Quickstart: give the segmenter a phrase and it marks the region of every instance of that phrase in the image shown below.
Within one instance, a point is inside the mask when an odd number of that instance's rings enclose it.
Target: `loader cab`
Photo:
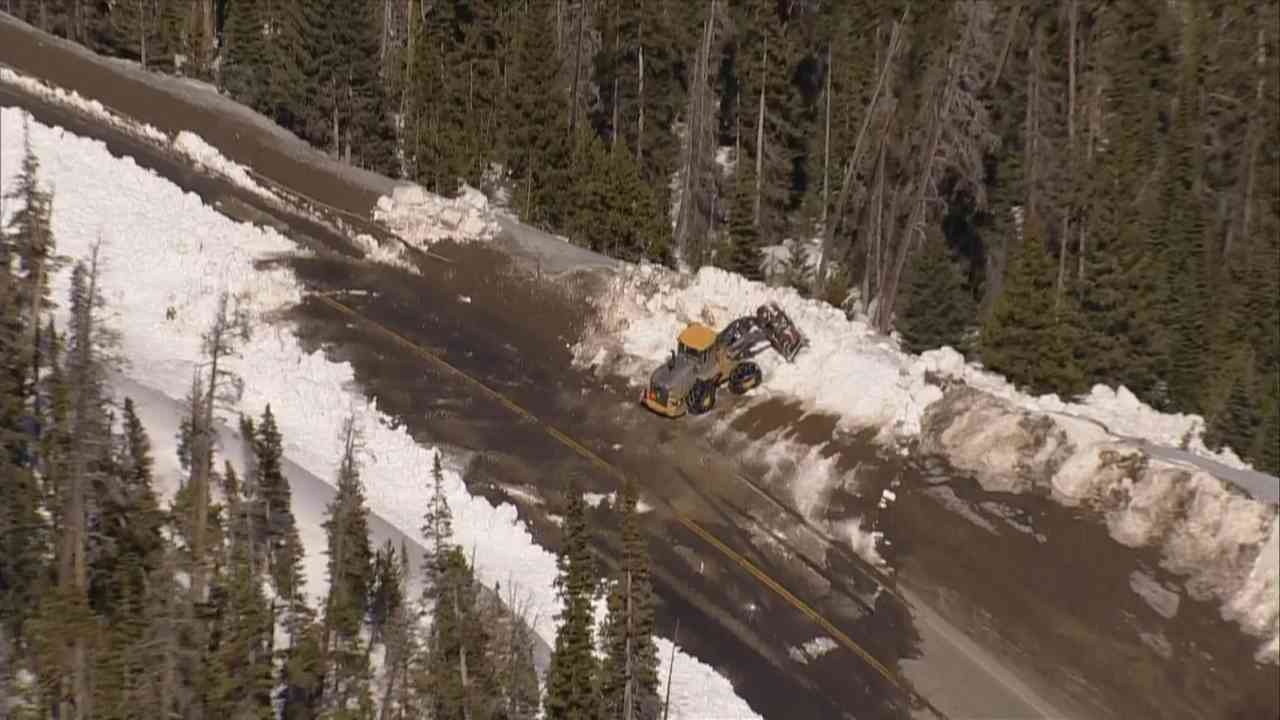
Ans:
[[[704,325],[697,323],[692,323],[685,328],[678,337],[676,354],[687,356],[696,361],[703,362],[709,355],[709,351],[716,339],[715,331]]]

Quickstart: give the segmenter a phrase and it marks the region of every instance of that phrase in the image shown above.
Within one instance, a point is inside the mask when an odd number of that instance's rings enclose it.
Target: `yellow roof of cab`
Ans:
[[[704,325],[697,323],[692,323],[683,330],[678,338],[679,342],[687,346],[696,351],[701,351],[706,349],[715,341],[717,334],[714,330]]]

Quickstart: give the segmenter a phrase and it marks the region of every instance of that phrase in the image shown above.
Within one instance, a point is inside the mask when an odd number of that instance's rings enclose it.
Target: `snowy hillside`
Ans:
[[[711,267],[685,276],[648,264],[618,272],[606,297],[598,300],[600,332],[575,348],[576,363],[640,381],[670,352],[674,336],[693,319],[719,328],[770,300],[778,302],[812,343],[791,365],[770,351],[757,358],[767,379],[755,395],[799,400],[811,410],[836,415],[844,429],[878,428],[880,440],[905,452],[910,444],[947,456],[954,466],[974,474],[989,491],[1022,492],[1041,485],[1063,504],[1088,504],[1104,514],[1113,538],[1124,544],[1160,547],[1168,568],[1189,576],[1188,589],[1196,597],[1218,597],[1225,617],[1267,640],[1257,657],[1280,663],[1280,561],[1275,550],[1280,530],[1276,504],[1243,496],[1231,483],[1195,465],[1159,458],[1134,440],[1161,446],[1185,446],[1194,456],[1246,471],[1249,467],[1228,449],[1216,454],[1204,446],[1202,417],[1158,413],[1124,390],[1097,386],[1079,403],[1066,403],[1054,395],[1034,397],[1018,391],[1003,378],[969,363],[948,347],[917,356],[903,352],[893,340],[824,303],[806,300],[793,290],[770,287]],[[865,547],[866,535],[854,532],[849,539],[873,562],[875,549]]]
[[[371,451],[364,457],[363,478],[372,510],[409,535],[416,535],[427,489],[422,469],[430,466],[435,449],[417,445],[404,429],[391,430],[391,423],[357,391],[351,366],[303,352],[290,328],[270,324],[271,313],[300,299],[301,291],[287,270],[254,270],[255,260],[297,250],[291,242],[273,230],[234,222],[132,160],[112,157],[103,144],[30,122],[30,142],[41,163],[40,181],[54,192],[52,228],[60,253],[76,258],[86,257],[94,240],[102,238],[102,282],[108,304],[107,323],[121,332],[126,374],[176,400],[186,395],[200,352],[200,335],[211,318],[220,291],[242,294],[257,326],[253,337],[229,365],[245,381],[241,409],[256,416],[270,402],[286,442],[285,453],[306,472],[330,482],[336,476],[342,419],[353,414]],[[475,554],[478,578],[491,585],[497,581],[530,594],[539,637],[553,641],[555,557],[535,544],[510,504],[495,509],[486,500],[471,496],[446,458],[448,499],[453,510],[456,541]],[[681,652],[672,689],[672,718],[688,720],[714,718],[745,720],[758,717],[735,695],[729,682],[708,666]],[[23,155],[23,112],[5,107],[0,112],[0,185],[10,187]],[[202,164],[217,169],[225,164],[209,146],[187,138],[181,145],[198,149]],[[70,272],[63,272],[52,281],[55,297],[66,297]],[[663,666],[673,651],[671,643],[658,640]]]

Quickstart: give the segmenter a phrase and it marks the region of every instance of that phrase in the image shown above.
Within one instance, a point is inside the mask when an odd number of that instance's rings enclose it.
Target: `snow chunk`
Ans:
[[[434,194],[415,184],[403,184],[396,187],[391,195],[380,197],[373,212],[374,219],[385,224],[393,232],[416,247],[425,248],[441,240],[448,239],[461,242],[492,239],[499,231],[499,226],[487,199],[482,192],[468,185],[463,185],[457,198],[447,198]]]

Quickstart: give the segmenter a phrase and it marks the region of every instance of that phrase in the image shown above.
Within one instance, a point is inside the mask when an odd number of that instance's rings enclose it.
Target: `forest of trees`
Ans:
[[[474,560],[454,540],[439,453],[431,470],[421,535],[424,553],[418,578],[412,575],[406,545],[372,547],[361,473],[363,450],[359,428],[346,421],[334,496],[324,516],[327,591],[313,606],[304,590],[303,548],[283,464],[284,441],[269,404],[254,418],[239,412],[239,380],[227,367],[253,329],[237,298],[223,294],[203,338],[203,351],[175,438],[181,478],[157,478],[153,446],[132,399],[114,400],[109,381],[120,362],[117,333],[107,326],[96,245],[87,259],[61,256],[52,232],[53,197],[41,181],[39,163],[28,143],[17,180],[4,200],[16,209],[0,235],[0,714],[13,720],[167,718],[190,720],[310,719],[375,720],[527,720],[537,716],[578,720],[655,720],[658,716],[654,607],[647,550],[638,525],[633,487],[623,488],[623,557],[614,576],[598,580],[581,491],[570,496],[559,583],[564,604],[544,697],[534,663],[535,638],[518,588],[482,585],[474,576]],[[244,457],[224,457],[217,441],[220,416],[238,416]],[[70,270],[67,328],[56,327],[49,277]],[[608,613],[597,638],[591,601],[597,591],[608,594]],[[166,507],[158,483],[179,487]]]
[[[34,24],[108,54],[136,58],[150,68],[203,78],[334,156],[448,194],[462,182],[492,190],[501,185],[524,220],[616,257],[695,268],[709,264],[782,283],[864,315],[882,332],[897,330],[912,351],[949,344],[1029,390],[1075,396],[1097,383],[1125,386],[1157,409],[1205,415],[1210,446],[1228,445],[1261,468],[1280,471],[1280,9],[1270,0],[1091,0],[919,3],[900,0],[373,0],[337,4],[316,0],[151,0],[108,4],[83,0],[9,0],[14,11]],[[820,259],[763,270],[760,249],[786,238],[820,238]]]

